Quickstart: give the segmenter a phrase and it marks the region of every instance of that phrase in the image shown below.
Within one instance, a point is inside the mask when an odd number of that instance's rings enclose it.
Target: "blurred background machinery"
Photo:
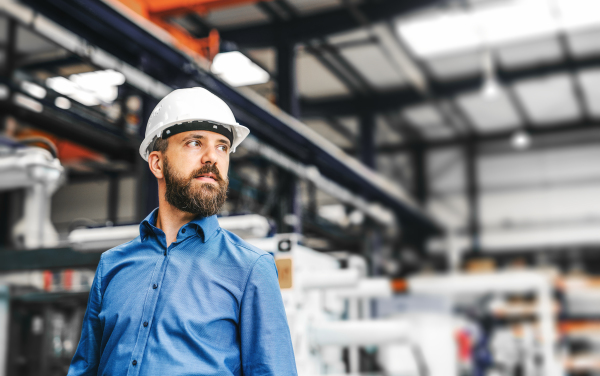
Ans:
[[[219,217],[221,225],[275,255],[300,375],[349,374],[409,376],[436,375],[600,375],[600,89],[600,3],[596,0],[262,0],[0,0],[0,375],[64,375],[78,341],[89,288],[101,251],[136,237],[139,221],[158,205],[156,182],[137,152],[149,114],[161,98],[176,88],[202,86],[221,97],[252,134],[231,158],[229,198]]]

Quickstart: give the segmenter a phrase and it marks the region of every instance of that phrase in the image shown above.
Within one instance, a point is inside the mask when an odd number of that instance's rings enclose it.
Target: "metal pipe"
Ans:
[[[346,269],[342,270],[328,270],[302,273],[301,286],[305,289],[316,289],[339,288],[344,288],[358,285],[360,276],[358,271],[353,269]]]
[[[409,340],[409,332],[410,326],[408,322],[400,321],[396,320],[392,321],[353,321],[324,321],[316,322],[311,325],[309,330],[311,342],[315,345],[326,346],[326,345],[349,346],[357,346],[380,345]]]

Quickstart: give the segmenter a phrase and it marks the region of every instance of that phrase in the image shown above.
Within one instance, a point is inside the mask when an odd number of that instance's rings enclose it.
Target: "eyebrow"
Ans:
[[[189,140],[192,139],[199,139],[203,140],[207,138],[201,134],[190,134],[183,139],[184,142]],[[230,146],[230,141],[227,139],[221,138],[223,139],[216,140],[220,143],[225,143],[229,148]]]

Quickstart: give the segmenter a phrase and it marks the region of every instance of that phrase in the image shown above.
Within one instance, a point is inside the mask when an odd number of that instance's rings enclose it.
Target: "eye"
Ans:
[[[200,142],[197,140],[193,140],[189,141],[187,145],[190,146],[195,147],[200,146]]]
[[[222,151],[226,151],[228,150],[228,146],[226,145],[219,145],[217,148]]]

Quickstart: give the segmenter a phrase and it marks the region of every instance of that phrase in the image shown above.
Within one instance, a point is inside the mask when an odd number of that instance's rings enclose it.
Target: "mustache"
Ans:
[[[224,180],[215,164],[207,164],[194,171],[190,174],[190,182],[195,178],[196,178],[204,174],[210,173],[214,174],[216,182],[221,182]]]

